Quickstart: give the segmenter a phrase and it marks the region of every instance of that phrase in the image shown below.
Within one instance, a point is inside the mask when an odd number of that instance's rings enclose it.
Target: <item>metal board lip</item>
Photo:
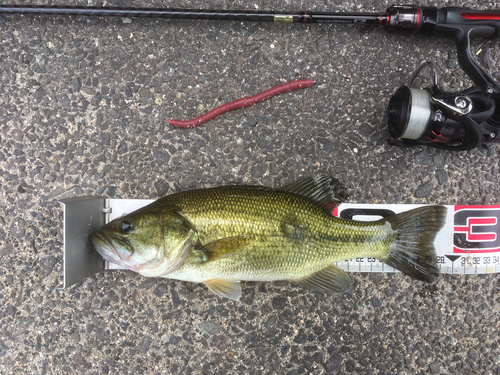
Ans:
[[[81,281],[86,278],[104,270],[104,261],[91,244],[90,239],[90,235],[98,230],[105,223],[105,218],[104,209],[106,205],[106,199],[102,197],[88,196],[76,197],[66,198],[59,200],[63,207],[63,286],[59,289],[65,289]]]

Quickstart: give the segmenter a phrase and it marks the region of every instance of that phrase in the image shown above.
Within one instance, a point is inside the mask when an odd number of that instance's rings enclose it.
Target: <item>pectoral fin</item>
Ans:
[[[233,237],[228,237],[213,241],[201,247],[196,250],[204,262],[213,261],[232,256],[243,249],[248,245],[250,241],[249,237],[243,236],[235,236]]]
[[[218,295],[222,297],[227,298],[234,300],[239,300],[242,294],[240,282],[239,280],[225,279],[214,279],[212,280],[208,280],[203,283],[213,292]]]
[[[292,281],[295,283],[313,290],[325,293],[337,293],[337,294],[350,292],[352,289],[352,282],[349,276],[340,268],[334,265],[331,265],[326,268],[315,273],[305,278]]]

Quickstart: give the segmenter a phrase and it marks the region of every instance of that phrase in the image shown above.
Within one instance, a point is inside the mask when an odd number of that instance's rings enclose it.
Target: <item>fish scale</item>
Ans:
[[[266,280],[289,279],[306,276],[324,268],[336,261],[359,256],[368,255],[376,256],[389,248],[389,243],[371,241],[372,237],[393,231],[383,225],[357,222],[346,225],[346,221],[327,214],[324,209],[309,200],[294,194],[280,191],[231,187],[189,191],[176,194],[163,198],[174,206],[196,227],[201,243],[205,244],[221,238],[250,235],[252,239],[251,244],[236,253],[233,257],[216,260],[207,264],[200,264],[189,259],[177,272],[183,276],[185,269],[196,270],[200,280],[210,277],[231,278],[242,280],[253,280],[257,278]],[[305,228],[306,237],[298,241],[285,234],[280,228],[281,224],[289,218],[296,219],[290,225]],[[177,277],[176,272],[169,277]]]
[[[427,206],[371,222],[361,222],[333,217],[331,210],[345,198],[344,189],[338,181],[327,175],[302,179],[279,189],[247,186],[231,186],[182,192],[164,197],[122,218],[115,219],[101,228],[91,239],[98,252],[108,261],[124,266],[146,276],[158,276],[204,284],[214,292],[223,297],[239,299],[241,295],[240,281],[261,281],[288,280],[317,291],[341,293],[351,290],[352,283],[349,277],[335,262],[358,257],[374,257],[418,279],[429,282],[435,281],[439,272],[433,244],[436,234],[443,226],[446,208],[439,206]]]

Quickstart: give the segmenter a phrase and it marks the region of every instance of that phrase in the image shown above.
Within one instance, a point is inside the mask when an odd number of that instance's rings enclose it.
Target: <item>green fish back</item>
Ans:
[[[377,245],[370,251],[375,257],[377,248],[379,252],[387,251],[389,244],[382,245],[377,239],[377,230],[384,239],[388,229],[372,223],[355,222],[334,218],[329,210],[344,197],[344,190],[335,184],[331,184],[328,177],[329,187],[316,189],[309,184],[293,184],[281,189],[241,186],[234,186],[188,191],[172,195],[164,198],[192,223],[199,235],[201,247],[211,243],[211,249],[216,249],[217,242],[229,238],[236,238],[240,239],[238,248],[232,247],[227,251],[219,249],[223,256],[212,258],[209,263],[201,250],[186,262],[186,266],[199,271],[200,277],[223,278],[232,278],[242,280],[265,280],[294,279],[305,277],[326,267],[333,262],[361,255],[366,252],[370,242]],[[227,247],[227,242],[221,241],[221,247]],[[307,194],[299,194],[302,188]]]

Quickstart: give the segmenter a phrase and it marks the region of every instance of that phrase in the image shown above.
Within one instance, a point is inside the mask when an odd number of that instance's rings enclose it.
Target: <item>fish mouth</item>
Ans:
[[[114,237],[101,232],[97,232],[90,238],[93,245],[96,250],[105,260],[125,267],[130,268],[125,262],[130,256],[133,252],[133,248],[130,243],[120,238]],[[122,256],[124,252],[119,252],[115,244],[118,244],[123,247],[130,250],[126,252],[130,255],[125,258]]]

